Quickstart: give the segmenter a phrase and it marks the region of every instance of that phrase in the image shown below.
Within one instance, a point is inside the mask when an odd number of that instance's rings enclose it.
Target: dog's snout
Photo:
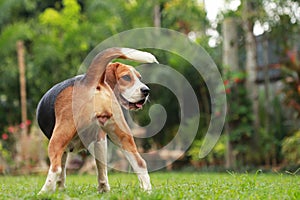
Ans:
[[[148,87],[143,87],[140,89],[142,94],[145,96],[147,96],[149,94],[150,90]]]

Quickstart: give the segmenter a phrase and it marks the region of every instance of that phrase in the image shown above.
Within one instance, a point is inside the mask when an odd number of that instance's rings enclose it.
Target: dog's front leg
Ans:
[[[98,189],[101,193],[110,191],[110,187],[108,182],[107,167],[107,140],[106,133],[105,133],[101,130],[100,129],[98,136],[98,138],[94,145],[95,155],[96,164],[97,168],[98,184],[99,184]]]
[[[122,149],[124,154],[132,167],[134,171],[137,175],[140,183],[140,187],[144,190],[147,191],[151,191],[152,187],[151,188],[150,178],[148,172],[146,163],[142,157],[140,155],[137,150],[137,148],[132,135],[124,132],[119,129],[117,129],[118,140],[120,141],[120,146]],[[115,137],[110,137],[113,138]]]
[[[132,167],[134,171],[137,175],[140,183],[140,187],[144,190],[147,191],[151,191],[152,189],[150,181],[150,179],[147,168],[146,163],[142,158],[138,152],[129,152],[125,150],[124,149],[124,153],[127,159]]]

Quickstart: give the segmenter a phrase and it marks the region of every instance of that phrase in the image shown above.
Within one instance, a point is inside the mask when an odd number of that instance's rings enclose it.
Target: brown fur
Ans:
[[[94,112],[98,115],[112,116],[112,108],[109,106],[114,95],[110,87],[114,85],[116,84],[117,77],[124,75],[128,70],[128,66],[118,63],[113,63],[108,66],[106,76],[106,82],[99,82],[97,90],[93,97],[83,100],[81,96],[89,96],[89,91],[83,86],[76,86],[76,90],[74,93],[74,87],[71,86],[62,91],[57,98],[55,106],[56,120],[54,131],[49,143],[48,150],[49,158],[51,162],[54,173],[61,164],[61,159],[62,155],[70,141],[74,138],[77,133],[77,129],[83,128],[91,122],[90,115]],[[115,128],[115,135],[118,139],[117,143],[120,142],[123,149],[136,154],[137,150],[133,137],[130,133],[131,131],[126,127],[128,132],[124,132],[116,123]],[[81,114],[74,119],[72,105],[76,105],[76,107],[81,108],[83,104],[85,105],[80,111],[74,112]],[[111,83],[109,88],[107,83]],[[115,66],[119,66],[118,70]],[[122,113],[118,113],[118,115],[122,115]],[[77,99],[76,95],[80,96]]]
[[[96,121],[101,128],[96,139],[97,141],[105,140],[107,133],[113,142],[125,151],[134,155],[135,163],[140,167],[144,174],[139,176],[146,177],[146,189],[151,189],[150,180],[147,171],[146,164],[139,154],[130,130],[125,120],[120,106],[114,93],[122,90],[127,87],[130,87],[134,80],[128,81],[123,81],[122,76],[127,75],[131,76],[133,71],[139,77],[138,72],[134,71],[132,67],[119,63],[115,63],[107,64],[113,59],[119,57],[126,58],[121,48],[110,48],[100,53],[95,57],[87,71],[86,75],[72,86],[66,88],[60,92],[55,101],[55,116],[56,120],[54,129],[48,147],[48,152],[51,165],[50,174],[56,173],[60,167],[65,167],[66,153],[69,149],[78,148],[82,148],[83,146],[77,133],[80,132],[91,124]],[[105,174],[106,164],[96,161],[98,172],[99,191],[108,191],[110,188],[104,188],[103,183],[105,180]],[[48,175],[47,180],[41,191],[41,192],[53,189],[52,179],[50,178],[55,175]],[[64,186],[64,171],[60,175],[60,179],[59,185]],[[89,135],[84,136],[89,138]]]

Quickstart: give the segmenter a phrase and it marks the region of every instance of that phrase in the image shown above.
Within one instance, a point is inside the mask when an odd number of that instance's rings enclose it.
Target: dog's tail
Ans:
[[[103,51],[97,54],[93,60],[86,73],[86,74],[83,79],[84,84],[91,86],[97,85],[104,72],[107,65],[114,59],[119,58],[131,60],[140,62],[145,63],[158,63],[158,62],[154,56],[150,53],[137,50],[128,48],[118,48],[114,47],[116,48],[110,48]]]

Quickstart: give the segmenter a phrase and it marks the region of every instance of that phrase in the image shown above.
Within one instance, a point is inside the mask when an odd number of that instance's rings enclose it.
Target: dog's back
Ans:
[[[66,80],[55,85],[46,93],[44,95],[41,99],[38,105],[37,110],[37,121],[41,129],[48,139],[50,139],[52,135],[55,124],[55,103],[58,95],[66,88],[74,85],[75,81],[81,79],[84,75],[80,75]]]

